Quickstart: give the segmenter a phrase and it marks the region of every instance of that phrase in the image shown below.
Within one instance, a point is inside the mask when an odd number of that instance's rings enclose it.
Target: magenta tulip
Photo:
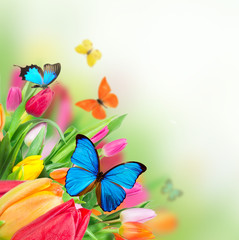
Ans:
[[[7,111],[11,112],[15,111],[22,101],[22,96],[21,89],[18,87],[11,87],[9,90],[7,98],[6,107],[7,107]]]
[[[26,104],[25,108],[28,114],[30,114],[36,117],[40,117],[47,109],[51,103],[54,93],[50,88],[47,88],[40,91],[40,92],[31,98],[30,98]]]
[[[111,142],[104,145],[102,149],[102,154],[107,157],[113,156],[114,155],[120,152],[125,148],[127,144],[127,141],[124,137],[123,139],[119,139]]]
[[[94,143],[96,143],[102,139],[107,135],[109,131],[108,126],[105,126],[105,127],[101,129],[98,133],[91,138],[91,141]]]

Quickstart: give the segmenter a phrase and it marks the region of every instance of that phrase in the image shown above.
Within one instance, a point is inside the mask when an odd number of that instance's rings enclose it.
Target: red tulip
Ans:
[[[47,88],[40,91],[40,92],[31,98],[30,98],[26,104],[25,108],[28,114],[30,114],[36,117],[40,117],[47,109],[50,105],[53,98],[54,92],[49,88]]]
[[[59,205],[38,218],[32,222],[15,233],[11,240],[39,240],[54,239],[81,240],[83,237],[88,225],[90,217],[91,211],[83,208],[77,209],[75,207],[74,201],[72,198],[71,200],[60,205]]]

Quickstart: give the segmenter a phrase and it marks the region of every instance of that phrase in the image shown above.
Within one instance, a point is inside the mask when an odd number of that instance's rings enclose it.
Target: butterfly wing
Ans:
[[[93,143],[92,143],[90,139],[83,135],[79,134],[76,137],[76,147],[74,152],[71,158],[71,162],[79,167],[91,172],[96,175],[98,174],[99,170],[99,159],[98,154]]]
[[[67,174],[66,179],[66,188],[68,193],[73,196],[76,195],[82,195],[90,191],[94,188],[97,175],[99,171],[99,159],[98,154],[93,144],[90,139],[83,135],[79,134],[76,137],[76,147],[74,152],[71,158],[71,162],[77,166],[70,169]]]
[[[101,183],[97,187],[96,191],[97,195],[98,203],[104,211],[110,211],[114,210],[122,203],[125,198],[126,194],[123,188],[131,189],[134,185],[139,175],[146,171],[146,166],[140,163],[136,162],[128,162],[119,165],[111,169],[104,174]]]
[[[104,105],[108,107],[115,108],[118,106],[118,99],[116,95],[112,93],[109,93],[107,96],[102,99]]]
[[[92,50],[87,56],[87,62],[90,67],[94,66],[98,59],[99,60],[100,60],[102,56],[101,52],[98,50]]]
[[[19,76],[23,78],[21,79],[24,80],[34,83],[38,85],[42,85],[43,83],[43,71],[39,66],[35,65],[30,65],[30,66],[23,67],[25,68],[20,67],[21,71]]]
[[[169,201],[173,201],[177,198],[180,197],[183,193],[181,190],[175,189],[169,193],[168,198]]]
[[[99,86],[98,93],[98,98],[102,100],[110,93],[111,89],[106,79],[106,77],[104,77],[101,82]]]
[[[80,53],[81,54],[87,54],[91,49],[92,51],[93,46],[92,42],[89,40],[84,40],[82,43],[75,48],[76,52]]]
[[[97,199],[98,203],[105,212],[109,212],[114,210],[122,203],[126,196],[126,193],[122,187],[117,184],[114,183],[103,179],[100,184],[97,185],[96,190]]]
[[[92,114],[94,118],[102,120],[102,119],[106,118],[106,113],[103,107],[99,104],[93,109]]]
[[[161,192],[162,190],[162,193],[170,193],[173,189],[173,185],[171,180],[169,179],[168,179],[165,184],[162,188]]]
[[[96,175],[91,172],[87,171],[84,169],[76,167],[73,167],[68,170],[66,177],[66,181],[65,185],[67,193],[72,196],[81,196],[92,190],[95,186]]]
[[[59,74],[61,69],[61,64],[59,63],[55,63],[57,64],[45,64],[44,67],[44,77],[43,79],[44,85],[48,85],[54,81],[55,81]]]
[[[86,100],[80,101],[75,104],[77,106],[88,112],[90,112],[91,111],[99,105],[97,101],[93,99],[90,99]]]

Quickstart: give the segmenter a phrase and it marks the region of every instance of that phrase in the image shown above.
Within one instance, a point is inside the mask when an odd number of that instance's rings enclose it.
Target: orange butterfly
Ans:
[[[80,101],[76,103],[76,105],[84,110],[89,112],[92,111],[92,114],[94,118],[99,119],[103,119],[106,117],[106,113],[104,109],[104,107],[107,108],[107,107],[116,108],[118,105],[118,99],[116,95],[112,93],[110,93],[111,89],[108,83],[107,82],[106,77],[104,77],[101,82],[98,91],[98,98],[97,100],[91,99]]]

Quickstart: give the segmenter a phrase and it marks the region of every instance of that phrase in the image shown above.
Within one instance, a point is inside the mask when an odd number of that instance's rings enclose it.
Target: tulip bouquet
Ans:
[[[76,165],[72,163],[71,158],[76,146],[76,135],[80,134],[88,137],[97,150],[101,164],[101,171],[105,172],[116,165],[123,163],[124,159],[121,152],[127,144],[126,139],[120,139],[107,143],[106,137],[120,127],[126,115],[110,117],[99,122],[95,125],[79,129],[71,125],[73,117],[71,109],[71,102],[67,90],[58,83],[52,87],[35,88],[32,83],[23,81],[15,69],[13,75],[12,85],[9,90],[6,102],[6,108],[0,103],[0,236],[0,240],[32,240],[59,239],[64,240],[95,239],[129,239],[140,240],[153,239],[154,236],[146,222],[157,216],[153,210],[147,208],[149,202],[147,191],[140,182],[136,182],[132,188],[124,189],[126,196],[124,200],[114,211],[104,212],[97,202],[95,191],[89,191],[81,196],[71,196],[67,193],[66,184],[66,177],[69,170]],[[57,99],[61,101],[59,105],[58,118],[54,121],[50,119],[51,113],[55,107]],[[56,130],[49,135],[49,127]]]

